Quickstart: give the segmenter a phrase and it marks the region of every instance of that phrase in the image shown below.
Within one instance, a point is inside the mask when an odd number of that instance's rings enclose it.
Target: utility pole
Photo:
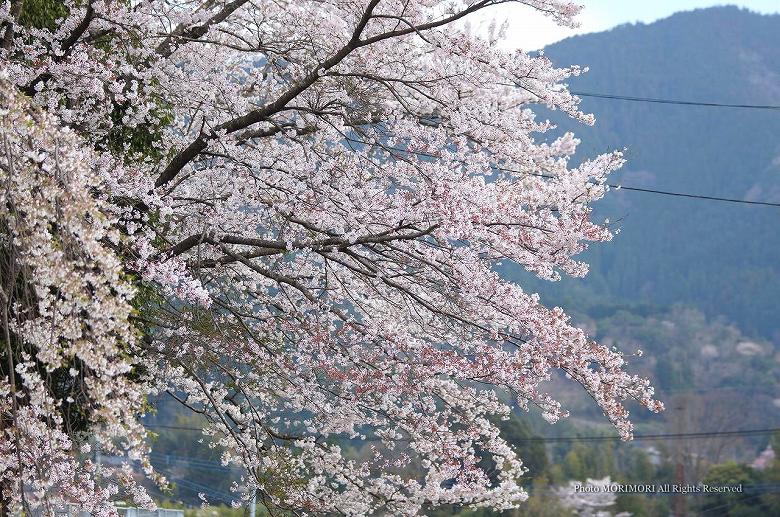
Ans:
[[[680,392],[675,398],[674,410],[676,410],[675,431],[678,435],[683,435],[686,431],[687,426],[686,423],[687,416],[686,407],[686,395]],[[684,440],[679,437],[675,440],[676,444],[676,457],[675,482],[680,490],[685,485]],[[674,517],[687,517],[687,508],[686,495],[679,490],[674,496],[673,507],[673,511]]]
[[[253,493],[253,496],[250,505],[249,517],[255,517],[256,515],[256,498],[257,490],[255,489]]]

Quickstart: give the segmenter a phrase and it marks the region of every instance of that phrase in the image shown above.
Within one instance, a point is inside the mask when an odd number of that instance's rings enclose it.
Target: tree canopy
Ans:
[[[514,262],[543,279],[586,275],[587,265],[573,258],[590,243],[610,240],[610,228],[591,221],[591,203],[606,194],[605,177],[624,162],[619,151],[571,162],[579,141],[570,133],[546,138],[552,124],[535,118],[532,107],[541,104],[589,125],[592,121],[563,83],[582,69],[555,67],[545,56],[499,49],[500,28],[483,37],[470,31],[464,19],[504,1],[345,0],[160,2],[69,1],[29,3],[15,0],[2,13],[2,149],[0,153],[3,313],[0,474],[4,505],[45,506],[74,499],[95,514],[112,514],[109,502],[117,490],[140,506],[153,504],[131,474],[136,463],[154,477],[140,420],[148,397],[167,392],[206,421],[203,432],[222,453],[221,462],[246,471],[235,491],[237,499],[256,493],[270,512],[416,515],[424,506],[449,504],[506,509],[523,502],[523,462],[496,425],[515,405],[538,407],[551,423],[567,413],[541,386],[558,369],[584,388],[625,439],[632,435],[625,399],[660,411],[647,380],[625,372],[623,355],[593,341],[564,314],[495,272],[500,262]],[[521,2],[568,26],[580,8],[563,0],[529,0]],[[89,460],[89,439],[126,460],[122,466],[98,466]],[[345,438],[366,443],[357,456],[341,447]]]

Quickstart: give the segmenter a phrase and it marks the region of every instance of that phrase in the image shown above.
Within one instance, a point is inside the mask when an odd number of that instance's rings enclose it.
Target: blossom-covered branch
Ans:
[[[472,34],[461,21],[504,1],[341,0],[281,2],[214,1],[173,3],[152,0],[131,3],[62,2],[62,23],[34,23],[13,7],[0,14],[8,43],[0,52],[11,90],[3,98],[5,204],[3,252],[14,269],[4,274],[7,313],[24,324],[6,323],[4,434],[16,440],[4,446],[4,500],[19,504],[36,476],[19,477],[22,454],[75,462],[90,481],[92,468],[78,452],[63,404],[68,399],[34,372],[76,370],[85,402],[84,432],[94,432],[103,445],[145,464],[143,434],[137,422],[146,395],[167,392],[209,421],[203,432],[225,451],[223,461],[246,469],[236,499],[258,491],[267,508],[306,514],[326,513],[414,515],[427,505],[453,503],[502,509],[514,507],[526,497],[519,483],[525,467],[494,424],[516,405],[539,408],[550,422],[567,413],[541,385],[559,370],[583,386],[624,437],[632,435],[625,400],[635,400],[653,411],[661,409],[647,381],[625,372],[623,356],[590,340],[559,308],[545,308],[534,295],[496,274],[496,265],[510,261],[545,279],[585,275],[588,266],[575,258],[591,242],[610,240],[610,229],[592,222],[590,204],[606,194],[605,177],[624,162],[617,151],[572,164],[578,141],[571,133],[549,138],[550,122],[537,120],[530,107],[540,104],[591,124],[563,83],[583,70],[577,67],[557,68],[544,56],[500,50],[494,38]],[[580,8],[561,0],[520,1],[568,26]],[[51,454],[34,452],[20,439],[22,426],[34,424],[53,433]],[[362,441],[357,458],[341,449],[345,440]],[[27,214],[24,232],[17,231],[20,210]],[[95,506],[112,495],[95,490]],[[76,491],[81,482],[58,478]],[[43,334],[43,325],[68,332]]]

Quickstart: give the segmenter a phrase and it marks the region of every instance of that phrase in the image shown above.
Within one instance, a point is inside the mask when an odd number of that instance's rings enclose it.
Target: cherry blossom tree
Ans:
[[[557,370],[583,386],[625,439],[632,431],[624,401],[635,400],[654,412],[662,408],[646,380],[625,372],[623,356],[590,340],[559,308],[550,309],[495,271],[500,262],[512,262],[545,279],[585,275],[588,266],[575,258],[590,242],[610,240],[610,229],[591,220],[590,203],[606,194],[605,177],[623,163],[619,151],[570,164],[578,142],[571,134],[547,138],[551,123],[536,119],[530,107],[540,104],[591,124],[563,83],[581,68],[555,68],[546,56],[500,50],[500,27],[483,36],[469,31],[468,16],[505,0],[130,1],[11,0],[0,10],[2,77],[0,176],[2,183],[2,344],[0,482],[4,506],[47,507],[74,500],[96,514],[113,514],[109,502],[118,490],[141,506],[154,505],[131,475],[135,466],[160,483],[147,459],[147,443],[140,420],[151,398],[165,392],[205,418],[205,437],[224,450],[223,462],[245,469],[235,499],[256,493],[272,514],[416,515],[427,505],[456,504],[503,509],[515,507],[527,497],[519,484],[524,465],[494,423],[510,414],[512,405],[538,408],[551,423],[567,413],[541,385]],[[580,8],[563,0],[519,1],[569,26]],[[125,467],[99,468],[88,460],[91,441],[127,459]],[[363,444],[356,455],[343,448],[346,442]]]

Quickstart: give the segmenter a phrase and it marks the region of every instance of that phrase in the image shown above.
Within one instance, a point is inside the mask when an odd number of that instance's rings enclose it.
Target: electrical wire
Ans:
[[[158,471],[166,476],[171,481],[175,482],[177,486],[187,489],[196,494],[203,494],[214,499],[220,500],[228,504],[237,499],[237,497],[233,495],[201,484],[196,482],[178,477],[172,475],[164,469],[157,468]]]
[[[191,457],[184,457],[172,455],[155,453],[150,453],[149,458],[157,464],[168,466],[173,466],[177,464],[184,464],[196,468],[215,470],[228,473],[241,471],[236,467],[226,466],[217,461]]]
[[[701,439],[725,436],[743,436],[766,435],[780,432],[780,428],[767,428],[763,429],[755,429],[724,431],[699,432],[634,435],[633,441],[644,440],[690,439]],[[566,442],[589,441],[614,441],[622,439],[618,436],[606,435],[608,436],[556,437],[534,437],[516,440],[518,443],[533,442]]]
[[[583,97],[639,102],[678,105],[708,107],[749,109],[770,110],[780,110],[780,105],[739,104],[710,102],[704,101],[692,101],[673,99],[631,96],[608,94],[570,90],[571,94]]]
[[[767,206],[780,207],[780,203],[774,202],[769,202],[745,200],[734,198],[730,198],[695,194],[680,192],[626,186],[619,184],[605,184],[616,190],[625,190],[662,195],[688,198],[711,201],[725,202]],[[520,174],[525,174],[550,179],[555,178],[552,175],[539,173],[532,173],[499,167],[494,167],[495,170]]]
[[[780,202],[756,201],[725,197],[713,196],[647,188],[627,186],[619,184],[607,184],[607,186],[616,190],[623,190],[660,195],[693,199],[708,201],[725,202],[739,204],[762,206],[780,207]],[[438,155],[431,153],[416,151],[390,146],[383,146],[374,144],[370,144],[349,138],[344,140],[362,145],[379,147],[387,151],[395,151],[424,158],[439,159]],[[549,179],[553,179],[556,177],[548,174],[521,171],[493,165],[492,169],[497,171],[521,174]]]
[[[674,196],[704,200],[746,204],[753,205],[758,205],[780,207],[780,203],[758,201],[744,200],[733,198],[728,198],[693,194],[658,190],[635,187],[630,187],[610,184],[609,186],[613,188],[648,193],[670,196]]]
[[[633,441],[650,440],[683,439],[701,439],[724,436],[749,436],[766,435],[776,433],[780,433],[780,427],[774,427],[772,428],[754,429],[719,431],[711,431],[684,433],[678,433],[634,435]],[[618,436],[608,435],[602,435],[598,436],[587,436],[547,437],[533,437],[514,440],[512,441],[518,443],[543,442],[566,442],[589,441],[617,441],[622,439]],[[148,428],[155,428],[176,430],[199,431],[203,430],[195,427],[177,426],[149,423],[151,424],[143,424]]]
[[[764,492],[761,492],[747,497],[735,498],[735,500],[713,507],[703,509],[698,511],[698,515],[710,514],[711,512],[724,510],[732,507],[738,504],[742,504],[747,501],[756,499],[770,493],[775,493],[779,491],[778,489],[771,489]]]

